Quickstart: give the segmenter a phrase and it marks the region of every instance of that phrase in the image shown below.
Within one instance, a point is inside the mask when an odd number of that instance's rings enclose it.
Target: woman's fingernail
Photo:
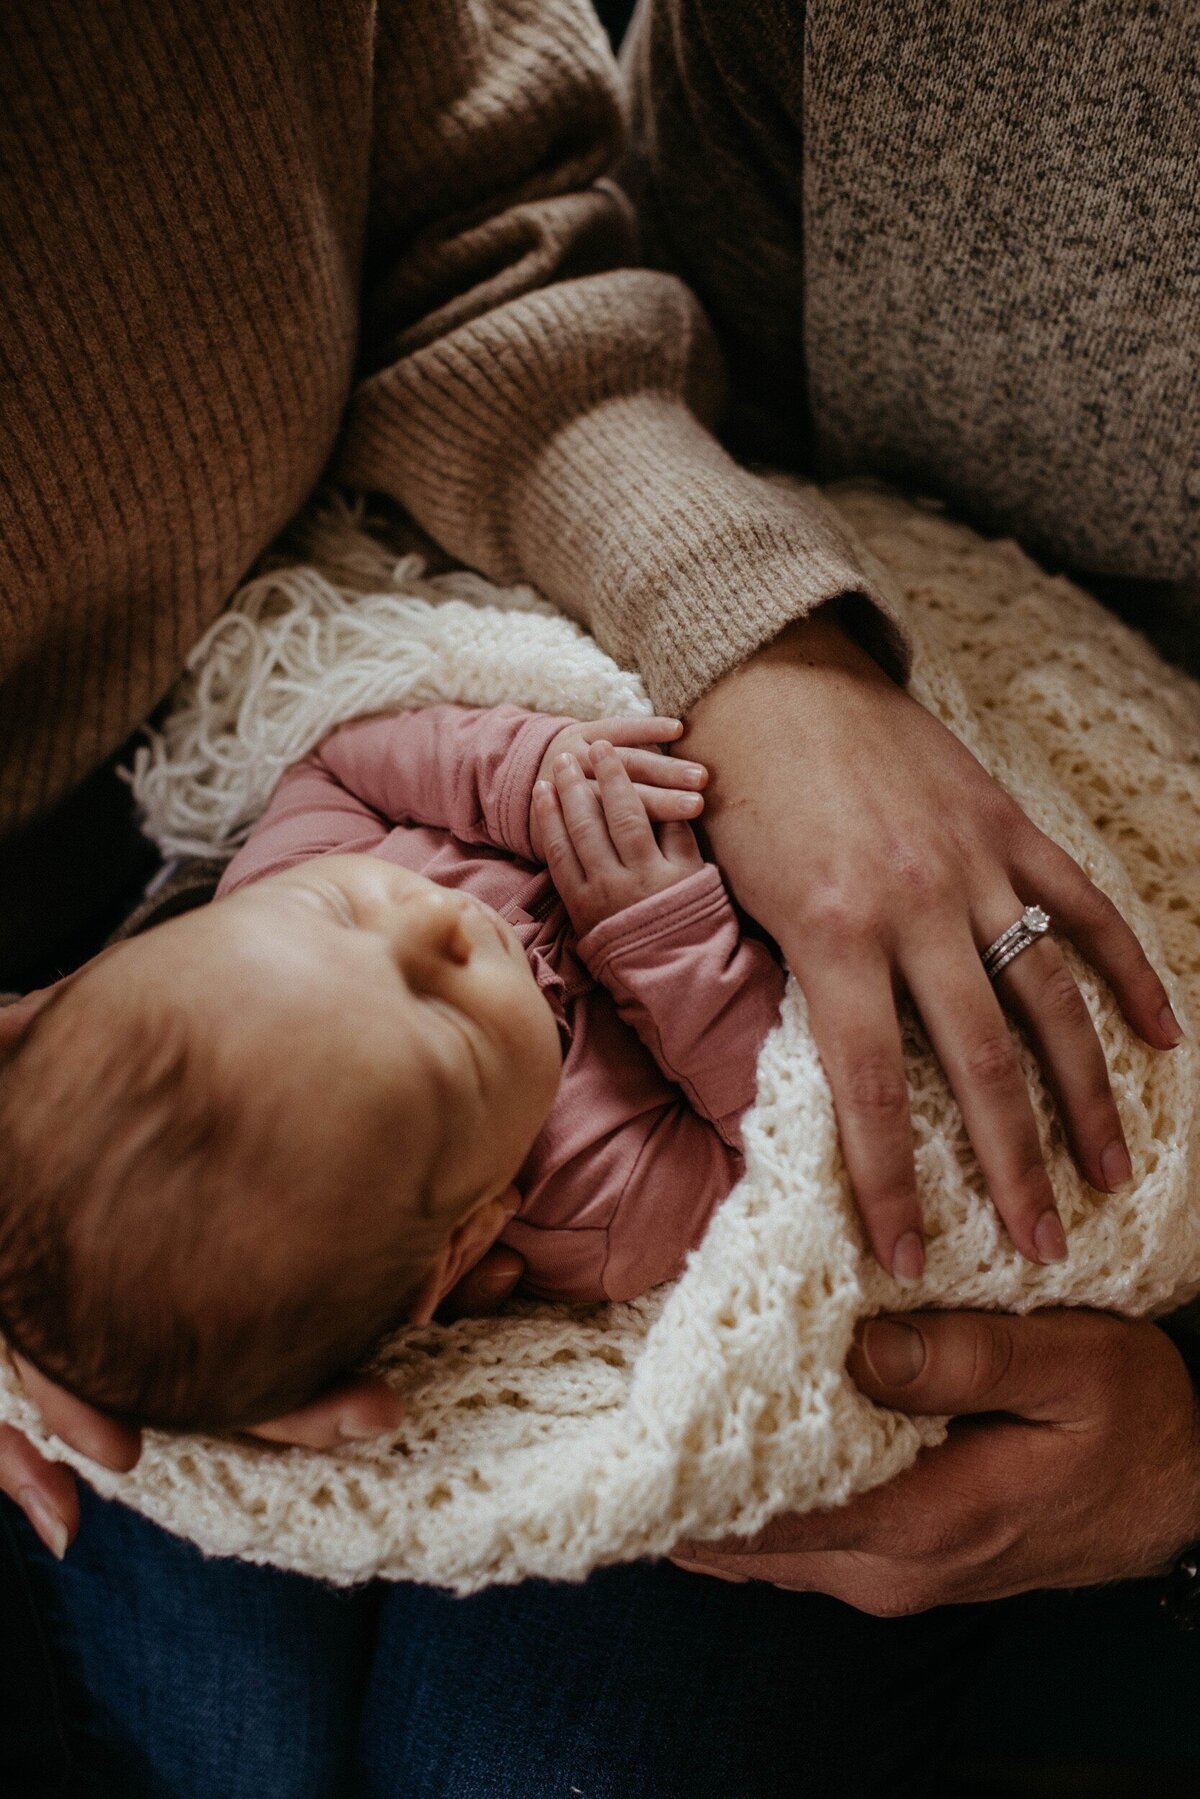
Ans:
[[[917,1281],[925,1270],[925,1250],[923,1240],[919,1232],[909,1231],[901,1236],[893,1248],[892,1275],[901,1283],[910,1283]]]
[[[697,765],[689,765],[685,772],[685,777],[688,783],[696,786],[700,785],[704,778],[705,770]]]
[[[880,1384],[890,1387],[906,1386],[919,1375],[925,1365],[925,1344],[920,1331],[909,1325],[892,1320],[876,1319],[866,1325],[861,1335],[860,1346],[870,1369]]]
[[[1044,1264],[1056,1263],[1065,1260],[1068,1254],[1068,1247],[1060,1218],[1055,1210],[1047,1209],[1038,1220],[1033,1233],[1034,1243],[1039,1261]]]
[[[681,804],[682,810],[692,814],[697,813],[701,810],[703,803],[699,795],[693,796],[683,796]]]
[[[1167,1040],[1169,1047],[1175,1047],[1182,1041],[1184,1033],[1169,1003],[1161,1009],[1158,1020],[1160,1029],[1163,1035]]]
[[[57,1560],[62,1561],[68,1546],[69,1534],[66,1523],[37,1489],[29,1484],[18,1490],[18,1503],[40,1539]]]
[[[1132,1164],[1127,1148],[1121,1140],[1112,1140],[1101,1153],[1100,1164],[1106,1187],[1109,1191],[1113,1191],[1127,1183],[1132,1178]]]

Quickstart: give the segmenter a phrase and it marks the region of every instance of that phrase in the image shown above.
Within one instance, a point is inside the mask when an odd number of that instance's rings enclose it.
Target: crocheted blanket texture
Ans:
[[[1119,905],[1166,977],[1189,1037],[1172,1055],[1154,1054],[1128,1032],[1105,985],[1068,949],[1105,1051],[1136,1172],[1126,1194],[1100,1196],[1079,1177],[1035,1059],[1021,1051],[1071,1248],[1066,1263],[1034,1268],[1015,1254],[986,1195],[959,1113],[915,1018],[903,1025],[929,1252],[923,1281],[901,1289],[865,1253],[839,1150],[831,1103],[794,981],[760,1059],[757,1101],[745,1124],[746,1171],[677,1282],[634,1302],[584,1311],[516,1303],[501,1318],[409,1331],[380,1347],[376,1365],[408,1395],[407,1419],[394,1438],[325,1454],[153,1433],[131,1475],[104,1474],[44,1434],[2,1362],[0,1413],[81,1469],[91,1484],[214,1554],[238,1556],[346,1584],[377,1576],[430,1582],[462,1593],[531,1576],[578,1580],[600,1564],[666,1553],[679,1537],[754,1531],[776,1512],[832,1506],[897,1474],[945,1428],[878,1409],[860,1396],[843,1369],[855,1322],[877,1310],[956,1305],[1012,1309],[1078,1303],[1135,1315],[1163,1312],[1200,1290],[1200,1085],[1195,1026],[1200,1017],[1200,689],[1075,585],[1047,575],[1011,541],[988,541],[933,508],[869,486],[841,486],[825,493],[909,614],[917,646],[912,688]],[[198,647],[161,731],[139,755],[133,779],[151,833],[167,851],[228,853],[264,805],[281,770],[349,716],[446,699],[477,705],[504,701],[586,717],[650,707],[640,682],[528,589],[501,591],[463,570],[435,574],[388,529],[335,500],[310,517]]]

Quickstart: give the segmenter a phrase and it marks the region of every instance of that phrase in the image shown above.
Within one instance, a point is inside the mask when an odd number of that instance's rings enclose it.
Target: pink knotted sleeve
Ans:
[[[635,1030],[666,1076],[683,1090],[695,1111],[710,1122],[729,1146],[741,1151],[740,1118],[754,1098],[758,1052],[777,1019],[786,980],[781,965],[764,944],[745,935],[717,867],[710,863],[675,886],[640,901],[594,927],[579,940],[578,951],[592,975],[610,991],[625,1022]]]
[[[342,727],[322,744],[314,758],[351,794],[390,823],[428,825],[448,830],[459,842],[492,845],[528,861],[536,861],[529,831],[530,803],[539,768],[552,739],[573,720],[534,713],[509,705],[480,710],[440,703],[416,710],[363,719]]]
[[[390,827],[370,808],[343,786],[314,755],[285,772],[267,809],[223,875],[218,891],[219,896],[323,854],[371,852],[384,840]]]

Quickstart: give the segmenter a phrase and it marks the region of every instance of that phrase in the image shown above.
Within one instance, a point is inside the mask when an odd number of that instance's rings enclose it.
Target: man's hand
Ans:
[[[257,1426],[251,1433],[265,1440],[318,1450],[335,1448],[394,1432],[404,1417],[403,1399],[378,1378],[364,1377],[346,1383],[286,1417]],[[12,1426],[0,1424],[0,1488],[22,1511],[47,1548],[60,1560],[79,1528],[80,1513],[75,1475],[66,1465],[47,1460]],[[112,1471],[127,1472],[136,1464],[141,1450],[140,1432],[95,1410],[52,1382],[20,1356],[10,1357],[28,1396],[37,1407],[47,1429],[87,1458]],[[525,1266],[519,1254],[503,1246],[490,1250],[460,1281],[442,1307],[442,1317],[485,1315],[497,1309],[518,1284]]]
[[[543,783],[554,783],[556,768],[565,754],[573,758],[594,789],[596,770],[593,764],[593,748],[601,740],[614,751],[644,805],[648,817],[656,823],[696,818],[704,805],[698,793],[708,778],[703,765],[666,754],[659,748],[678,739],[683,729],[681,720],[662,717],[626,716],[574,723],[555,735],[542,759],[534,792]],[[530,831],[535,853],[544,858],[539,811],[536,801],[531,808]]]
[[[849,1368],[869,1397],[898,1410],[956,1416],[947,1444],[923,1454],[904,1475],[837,1510],[775,1520],[756,1539],[681,1546],[676,1557],[684,1566],[730,1578],[760,1579],[794,1590],[823,1592],[879,1616],[903,1615],[943,1604],[992,1600],[1035,1588],[1081,1586],[1165,1572],[1181,1549],[1200,1538],[1200,1411],[1188,1372],[1169,1338],[1154,1326],[1086,1312],[1047,1311],[1022,1318],[978,1313],[921,1314],[866,1324]]]
[[[1165,991],[1127,924],[1069,856],[1042,834],[944,726],[897,686],[823,613],[796,626],[716,684],[693,708],[684,743],[712,772],[704,822],[714,853],[740,903],[773,935],[798,979],[832,1093],[846,1162],[872,1246],[881,1263],[903,1279],[920,1274],[924,1256],[897,1001],[903,989],[911,996],[958,1101],[992,1197],[1018,1249],[1035,1262],[1062,1259],[1067,1250],[1005,1007],[1023,1023],[1055,1091],[1080,1169],[1095,1187],[1109,1191],[1129,1180],[1130,1164],[1101,1049],[1084,1002],[1057,943],[1047,936],[1016,958],[993,987],[982,967],[981,951],[1036,901],[1109,982],[1128,1021],[1149,1044],[1167,1049],[1180,1040]]]
[[[541,780],[535,785],[533,805],[549,871],[578,936],[637,902],[679,883],[704,865],[690,825],[677,819],[661,825],[657,833],[639,787],[635,785],[612,744],[597,739],[590,747],[595,780],[589,783],[578,760],[569,753],[560,754],[553,766],[553,781]]]

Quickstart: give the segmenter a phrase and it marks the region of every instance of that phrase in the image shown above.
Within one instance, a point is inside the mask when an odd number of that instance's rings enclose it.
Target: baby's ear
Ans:
[[[499,1236],[520,1205],[520,1196],[511,1185],[497,1196],[479,1203],[456,1227],[440,1250],[410,1309],[409,1320],[413,1325],[425,1325],[431,1322],[438,1306],[469,1270],[478,1262]]]

